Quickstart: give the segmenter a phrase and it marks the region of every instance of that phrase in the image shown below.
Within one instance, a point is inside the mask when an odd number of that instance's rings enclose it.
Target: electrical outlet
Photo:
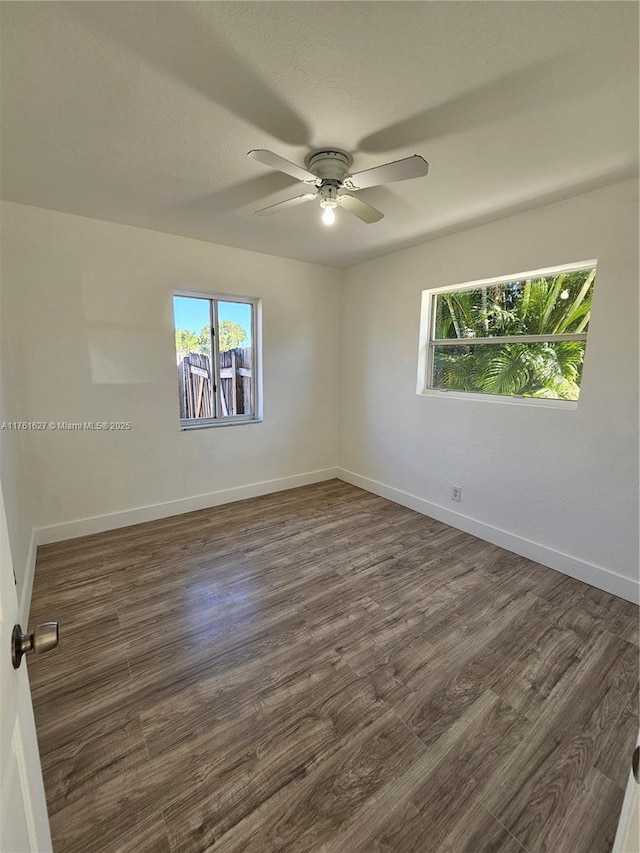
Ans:
[[[458,486],[451,486],[451,499],[456,502],[460,502],[462,498],[462,487]]]

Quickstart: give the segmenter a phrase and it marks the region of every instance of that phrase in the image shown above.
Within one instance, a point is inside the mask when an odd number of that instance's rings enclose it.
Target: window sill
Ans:
[[[219,428],[237,426],[244,426],[263,422],[263,417],[251,418],[245,419],[237,418],[225,420],[221,419],[212,421],[207,421],[200,423],[180,423],[179,427],[180,431],[188,431],[205,429],[210,428]]]
[[[425,389],[417,392],[417,396],[445,399],[453,399],[474,402],[498,403],[506,405],[522,406],[570,411],[576,411],[578,407],[578,401],[525,397],[516,397],[468,392],[435,390],[436,389]]]

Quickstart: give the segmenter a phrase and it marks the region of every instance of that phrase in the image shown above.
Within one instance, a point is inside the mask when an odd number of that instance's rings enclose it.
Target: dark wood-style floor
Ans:
[[[638,725],[638,610],[628,603],[337,480],[40,548],[31,620],[58,619],[60,648],[28,663],[55,851],[162,853],[170,851],[371,853],[375,851],[430,853],[604,853],[611,848]]]

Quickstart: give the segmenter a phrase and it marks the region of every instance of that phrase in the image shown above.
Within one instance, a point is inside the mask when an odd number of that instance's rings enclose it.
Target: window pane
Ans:
[[[220,359],[220,382],[222,417],[238,415],[254,416],[253,406],[254,394],[252,323],[253,305],[246,303],[218,301],[218,344]]]
[[[525,343],[448,346],[433,345],[433,374],[432,389],[451,390],[503,395],[572,400],[578,400],[585,349],[585,341],[566,341],[568,342],[523,344]]]
[[[435,324],[434,339],[447,339],[513,335],[531,335],[581,333],[587,332],[591,309],[595,269],[580,271],[497,284],[471,290],[456,291],[436,295]]]
[[[203,298],[174,296],[174,313],[180,412],[180,419],[209,418],[214,416],[214,401],[212,393],[210,313],[210,300]]]

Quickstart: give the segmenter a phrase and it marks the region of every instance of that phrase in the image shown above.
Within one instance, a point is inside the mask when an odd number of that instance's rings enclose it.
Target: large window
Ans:
[[[425,291],[423,305],[423,379],[422,390],[438,392],[463,392],[503,397],[520,397],[544,400],[577,401],[579,396],[596,271],[595,261],[555,269]]]
[[[243,423],[260,420],[258,361],[258,300],[245,297],[202,295],[179,291],[174,297],[174,311],[180,422],[182,427]]]

